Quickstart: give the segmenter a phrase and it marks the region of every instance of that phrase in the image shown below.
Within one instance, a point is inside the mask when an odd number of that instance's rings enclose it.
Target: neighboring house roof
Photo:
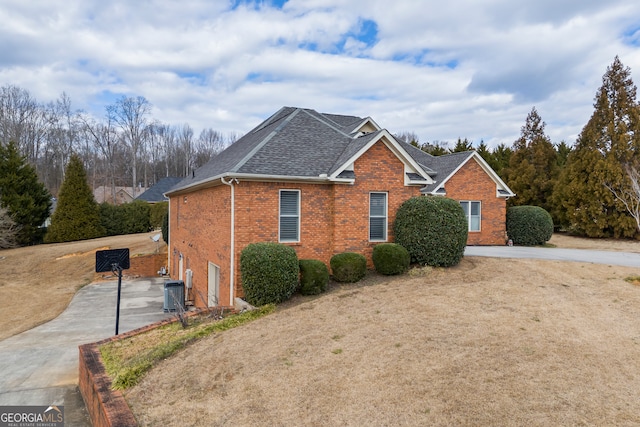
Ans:
[[[434,157],[394,137],[386,129],[381,129],[373,119],[332,114],[322,114],[314,110],[290,107],[285,106],[211,160],[165,193],[170,194],[210,185],[226,177],[278,180],[288,179],[333,182],[353,182],[357,177],[352,164],[374,144],[381,141],[404,163],[407,184],[427,186],[422,191],[443,194],[439,190],[449,177],[473,156],[475,152],[458,153],[446,156]],[[505,196],[513,194],[483,161],[500,189],[506,192]]]
[[[108,202],[113,204],[117,204],[129,202],[133,200],[133,187],[115,186],[116,197],[116,201],[112,200],[111,186],[100,186],[95,188],[93,192],[95,201],[98,203]],[[136,193],[140,193],[145,191],[147,189],[144,187],[136,187]]]
[[[137,195],[136,200],[141,200],[152,203],[158,202],[169,201],[163,194],[180,182],[184,178],[178,177],[166,177],[161,179],[155,184],[138,196]]]

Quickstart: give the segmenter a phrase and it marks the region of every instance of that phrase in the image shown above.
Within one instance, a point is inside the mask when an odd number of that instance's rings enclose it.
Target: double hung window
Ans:
[[[480,225],[481,219],[481,202],[477,201],[461,201],[460,203],[465,213],[468,223],[468,231],[480,231],[481,229]]]
[[[300,190],[280,190],[279,232],[279,242],[300,242]]]
[[[369,209],[369,241],[387,241],[387,193],[381,192],[370,192]]]

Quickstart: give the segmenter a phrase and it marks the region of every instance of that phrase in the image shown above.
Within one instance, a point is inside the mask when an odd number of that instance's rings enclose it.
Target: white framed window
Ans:
[[[370,192],[369,209],[369,241],[387,241],[387,193],[383,192]]]
[[[468,223],[468,230],[477,232],[481,230],[481,201],[459,201],[465,213]]]
[[[300,242],[300,190],[280,190],[279,205],[279,242]]]

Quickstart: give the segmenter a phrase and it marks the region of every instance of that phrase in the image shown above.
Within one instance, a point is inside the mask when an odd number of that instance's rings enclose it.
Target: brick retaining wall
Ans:
[[[178,317],[172,317],[143,327],[96,342],[79,346],[79,388],[92,423],[93,427],[134,427],[138,425],[136,420],[121,392],[117,390],[113,390],[111,378],[107,375],[99,350],[100,346],[107,343],[128,338],[177,321]],[[186,316],[194,316],[206,311],[205,309],[188,312]],[[226,307],[225,310],[234,311],[232,307]]]

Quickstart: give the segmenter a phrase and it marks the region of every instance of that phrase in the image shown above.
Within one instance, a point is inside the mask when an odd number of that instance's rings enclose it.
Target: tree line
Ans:
[[[144,97],[122,97],[106,108],[105,116],[101,121],[81,112],[71,113],[70,102],[64,93],[54,104],[37,104],[25,90],[10,85],[0,89],[0,248],[15,245],[33,244],[43,239],[44,231],[41,225],[50,213],[51,197],[63,183],[65,166],[73,159],[73,168],[82,170],[89,189],[97,184],[110,186],[142,183],[146,186],[165,176],[184,176],[207,161],[235,140],[234,136],[225,137],[211,129],[204,130],[196,140],[189,125],[177,127],[159,123],[150,119],[151,105]],[[413,132],[396,136],[431,154],[438,155],[475,149],[517,195],[508,201],[508,206],[529,205],[538,206],[551,213],[556,228],[589,237],[638,238],[640,228],[640,109],[630,71],[617,57],[602,77],[602,86],[596,91],[593,114],[571,147],[564,141],[554,144],[545,133],[545,124],[535,107],[528,114],[518,139],[510,146],[501,144],[491,149],[482,141],[476,146],[466,139],[459,138],[453,146],[441,141],[421,144]],[[57,241],[54,225],[48,241]],[[76,189],[68,193],[76,195],[82,191]],[[89,210],[97,210],[94,200]]]
[[[508,200],[508,206],[532,205],[542,207],[551,214],[556,228],[587,237],[633,238],[640,236],[640,105],[636,98],[636,87],[632,80],[630,71],[617,56],[602,78],[602,86],[596,91],[593,113],[574,144],[570,145],[563,141],[554,144],[545,133],[545,123],[534,106],[527,117],[519,138],[511,146],[501,144],[491,149],[482,141],[476,146],[466,139],[459,138],[453,146],[443,141],[420,143],[414,132],[405,132],[398,137],[435,156],[475,149],[518,196]]]
[[[122,96],[106,107],[102,117],[96,117],[84,111],[73,110],[70,97],[63,92],[57,100],[47,103],[38,102],[26,89],[13,85],[0,87],[0,146],[6,147],[11,142],[15,143],[19,151],[34,168],[38,177],[52,195],[56,197],[64,178],[64,172],[72,154],[77,154],[82,159],[91,187],[109,186],[115,198],[115,186],[148,187],[166,176],[182,177],[186,176],[236,140],[238,135],[232,134],[225,135],[212,128],[203,129],[196,138],[193,128],[187,123],[176,125],[159,122],[152,117],[152,104],[142,96],[132,97]]]

